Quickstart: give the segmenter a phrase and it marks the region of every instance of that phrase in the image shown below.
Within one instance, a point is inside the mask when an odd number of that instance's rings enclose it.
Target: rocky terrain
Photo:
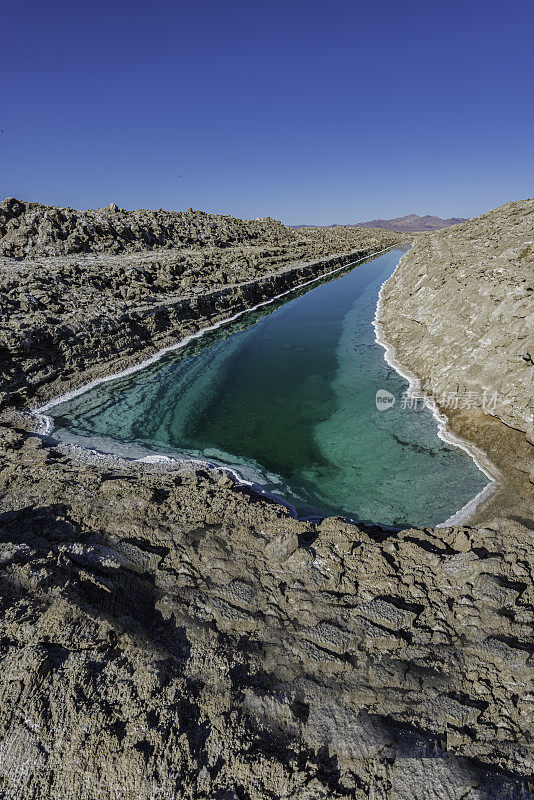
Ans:
[[[65,255],[75,253],[117,253],[205,246],[225,248],[238,244],[251,245],[257,243],[279,245],[295,239],[292,231],[273,219],[247,221],[190,210],[186,212],[140,210],[129,211],[112,204],[105,208],[83,211],[20,201],[15,198],[9,198],[0,204],[0,254],[13,257]]]
[[[0,204],[0,255],[16,258],[92,253],[114,254],[163,250],[184,251],[210,248],[218,251],[234,247],[271,247],[273,252],[252,251],[250,261],[268,265],[303,258],[318,257],[362,246],[374,237],[377,242],[383,235],[375,231],[368,235],[352,231],[350,226],[338,226],[332,231],[310,227],[300,233],[276,220],[269,218],[246,221],[227,216],[217,215],[191,209],[185,212],[141,210],[129,211],[112,204],[105,208],[83,211],[20,201],[15,198],[8,198]]]
[[[307,229],[297,232],[271,219],[248,222],[199,212],[127,212],[113,208],[84,212],[24,203],[11,198],[0,204],[0,253],[9,254],[0,258],[0,405],[20,404],[35,396],[47,399],[111,371],[117,359],[123,365],[146,356],[213,321],[249,307],[316,276],[403,241],[402,235],[379,231],[356,231],[345,227],[330,231]]]
[[[528,730],[531,718],[529,652],[532,594],[527,529],[504,521],[479,529],[385,531],[357,528],[334,518],[315,525],[292,519],[284,507],[260,501],[223,473],[77,462],[71,454],[11,428],[3,429],[5,458],[0,484],[4,509],[1,519],[2,598],[0,696],[0,781],[6,797],[97,798],[101,797],[280,798],[519,798],[520,777],[530,770]]]
[[[229,238],[215,245],[217,226],[192,244],[115,251],[82,251],[42,254],[40,247],[61,247],[62,237],[21,239],[13,246],[14,225],[5,244],[26,254],[2,260],[2,413],[0,419],[0,700],[0,797],[14,799],[91,800],[115,798],[217,800],[528,800],[532,795],[532,535],[527,515],[505,513],[497,505],[478,523],[436,530],[394,530],[351,525],[335,518],[316,523],[295,520],[284,507],[261,498],[223,472],[177,465],[169,468],[94,456],[35,434],[28,406],[133,361],[200,326],[400,239],[392,233],[343,229],[290,231],[269,220],[246,223],[219,218]],[[528,444],[524,433],[477,409],[452,420],[468,436],[476,429],[488,444],[508,430],[508,450]],[[415,289],[402,275],[443,232],[415,244],[397,272],[402,293],[388,283],[382,321],[389,328]],[[523,244],[523,222],[531,210],[520,205],[509,239],[504,217],[495,220],[493,240]],[[479,252],[476,226],[446,251],[467,267]],[[450,352],[444,342],[425,357],[445,376]],[[430,292],[423,296],[444,330],[453,305],[432,303]],[[516,306],[500,322],[500,339],[512,340]],[[411,364],[411,349],[394,340],[398,357]],[[429,261],[424,269],[439,286],[439,276]],[[433,367],[421,357],[423,381]],[[185,213],[184,231],[195,219]],[[465,310],[460,325],[470,330]]]
[[[504,487],[516,512],[532,516],[532,475],[534,344],[532,333],[534,329],[533,293],[534,285],[534,199],[511,203],[453,228],[419,236],[383,289],[382,330],[402,367],[417,378],[421,392],[434,398],[459,432],[466,438],[479,443],[497,465],[510,473],[514,490]],[[501,504],[506,501],[501,492],[493,501]]]
[[[433,231],[453,226],[466,221],[466,218],[449,218],[445,219],[432,215],[428,215],[420,216],[413,213],[405,216],[387,220],[383,219],[377,219],[372,221],[356,223],[356,227],[367,228],[378,228],[392,231],[407,232],[414,232]]]

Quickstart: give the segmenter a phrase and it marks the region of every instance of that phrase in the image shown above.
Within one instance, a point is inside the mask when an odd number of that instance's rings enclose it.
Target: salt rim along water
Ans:
[[[385,349],[384,357],[387,363],[400,375],[408,381],[407,395],[413,397],[419,397],[424,396],[424,404],[433,415],[437,422],[438,427],[437,434],[441,440],[465,451],[472,459],[477,466],[489,479],[489,483],[465,505],[443,522],[435,526],[437,528],[457,525],[467,522],[478,506],[491,497],[499,486],[500,473],[483,451],[451,431],[448,427],[448,421],[446,416],[440,412],[435,402],[422,394],[420,380],[403,365],[397,359],[394,348],[386,339],[381,321],[383,310],[383,292],[385,284],[390,280],[394,278],[395,274],[401,267],[405,254],[399,261],[392,275],[383,282],[379,290],[375,316],[373,322],[375,333],[375,341]]]

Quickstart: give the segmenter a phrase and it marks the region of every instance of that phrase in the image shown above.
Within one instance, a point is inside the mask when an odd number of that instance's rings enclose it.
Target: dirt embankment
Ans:
[[[501,473],[501,488],[489,503],[481,507],[474,519],[487,520],[498,514],[532,517],[533,507],[532,465],[534,357],[534,315],[533,311],[534,279],[534,199],[509,203],[480,217],[445,230],[419,236],[382,291],[381,330],[402,368],[418,379],[421,394],[434,398],[442,412],[449,418],[452,431],[479,446],[489,457]]]

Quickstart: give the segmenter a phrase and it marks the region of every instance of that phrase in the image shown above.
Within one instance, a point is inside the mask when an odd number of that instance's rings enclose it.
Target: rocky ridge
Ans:
[[[186,212],[158,210],[125,210],[112,203],[108,207],[84,211],[21,201],[14,198],[8,198],[0,204],[0,255],[15,258],[62,256],[85,253],[134,253],[159,250],[195,250],[206,248],[221,250],[234,247],[273,247],[273,253],[252,253],[252,262],[262,263],[262,255],[275,260],[278,254],[282,260],[297,260],[301,257],[318,257],[342,250],[351,249],[365,241],[366,234],[355,232],[348,226],[340,226],[331,231],[312,227],[300,232],[271,218],[244,220],[190,209]]]
[[[88,455],[31,433],[32,419],[15,410],[131,362],[208,321],[294,285],[392,241],[390,234],[308,230],[290,244],[259,243],[198,246],[157,251],[42,256],[2,261],[4,409],[0,423],[0,629],[0,794],[8,800],[22,797],[90,800],[127,797],[204,800],[369,800],[527,800],[532,769],[532,543],[528,520],[497,515],[476,526],[400,531],[349,525],[338,518],[315,523],[295,520],[283,506],[265,501],[221,471],[176,465],[168,469]],[[464,419],[466,435],[473,433],[472,417]],[[466,245],[457,239],[458,258]]]
[[[122,209],[112,203],[106,208],[83,211],[20,201],[15,198],[8,198],[0,204],[0,254],[11,257],[66,255],[76,253],[118,253],[205,246],[224,248],[240,244],[269,243],[279,245],[296,239],[292,231],[279,222],[270,218],[248,221],[191,210],[184,212],[142,210],[132,211]]]

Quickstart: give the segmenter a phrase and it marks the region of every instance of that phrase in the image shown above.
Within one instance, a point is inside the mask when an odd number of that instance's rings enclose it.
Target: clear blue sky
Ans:
[[[163,0],[12,0],[1,5],[2,85],[0,111],[0,195],[87,209],[115,202],[125,208],[197,208],[248,218],[270,215],[290,223],[343,223],[415,212],[470,217],[508,201],[534,195],[534,0],[386,0],[382,2],[210,0],[195,3]]]

